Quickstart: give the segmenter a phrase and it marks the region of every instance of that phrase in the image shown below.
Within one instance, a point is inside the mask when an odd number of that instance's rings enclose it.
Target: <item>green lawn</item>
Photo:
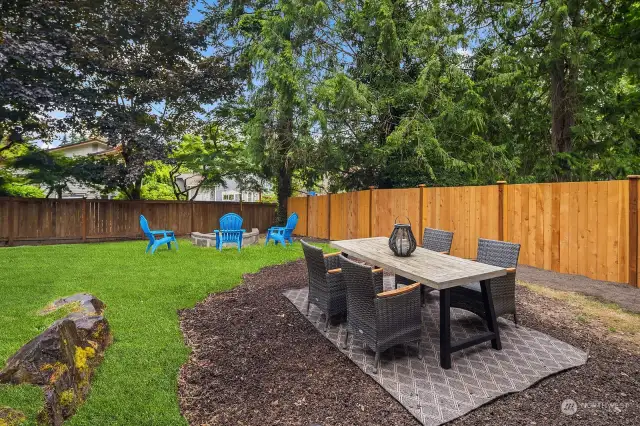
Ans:
[[[22,345],[42,331],[56,318],[52,315],[45,317],[37,315],[37,311],[57,298],[79,292],[91,292],[107,304],[106,314],[114,335],[114,343],[108,348],[104,361],[97,370],[88,399],[68,424],[75,425],[141,424],[170,425],[187,424],[180,414],[177,399],[177,375],[180,367],[187,359],[190,350],[184,345],[179,326],[177,310],[192,306],[212,292],[224,291],[240,283],[243,273],[254,272],[265,266],[295,260],[303,255],[299,243],[290,248],[255,246],[246,247],[239,253],[234,249],[226,249],[222,252],[192,246],[189,241],[181,240],[179,251],[167,251],[165,247],[152,256],[144,253],[146,241],[7,248],[0,249],[0,268],[2,275],[0,286],[0,367]],[[39,389],[0,386],[0,405],[11,406],[32,415],[37,412]]]

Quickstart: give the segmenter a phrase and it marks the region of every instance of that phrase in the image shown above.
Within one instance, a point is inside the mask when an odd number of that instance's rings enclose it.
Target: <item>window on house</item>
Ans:
[[[228,193],[223,193],[222,197],[223,201],[232,201],[236,200],[236,195],[238,194],[226,192]]]

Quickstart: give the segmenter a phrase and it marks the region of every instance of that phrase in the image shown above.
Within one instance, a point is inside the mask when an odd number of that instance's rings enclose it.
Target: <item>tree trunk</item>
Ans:
[[[553,154],[562,153],[572,152],[572,128],[575,124],[575,117],[577,92],[577,67],[567,55],[562,46],[567,40],[566,24],[564,14],[556,13],[553,18],[551,41],[551,50],[554,56],[550,64],[550,81],[552,120],[551,133],[551,149]],[[569,16],[571,20],[569,26],[576,27],[580,22],[580,13],[579,2],[569,1],[567,3]],[[570,173],[566,173],[560,178],[569,177]]]
[[[141,177],[136,180],[136,181],[131,189],[130,194],[130,199],[133,200],[139,200],[141,199],[141,195],[142,177]]]
[[[283,226],[286,224],[287,218],[287,199],[291,196],[292,190],[291,184],[292,182],[292,175],[284,163],[279,169],[279,172],[277,178],[277,197],[278,205],[276,215],[276,221],[278,225]]]
[[[572,96],[574,89],[571,87],[573,83],[570,78],[574,73],[571,69],[571,64],[563,58],[559,58],[553,61],[551,72],[551,96],[552,118],[552,129],[551,136],[553,153],[559,153],[570,152],[572,148],[571,128],[575,123],[575,115]]]

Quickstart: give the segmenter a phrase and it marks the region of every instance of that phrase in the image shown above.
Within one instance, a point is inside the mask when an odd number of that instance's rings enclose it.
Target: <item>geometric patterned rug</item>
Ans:
[[[362,341],[350,336],[347,349],[341,349],[345,334],[345,324],[331,325],[326,334],[322,332],[324,325],[324,316],[312,303],[308,319],[322,334],[397,400],[424,425],[440,425],[465,414],[503,395],[524,390],[544,378],[564,370],[585,364],[587,359],[586,353],[570,345],[539,332],[521,326],[517,328],[513,323],[502,318],[498,319],[502,345],[502,351],[493,350],[489,341],[452,354],[452,368],[448,370],[441,369],[439,361],[439,304],[437,291],[427,294],[427,302],[423,310],[422,360],[417,359],[417,349],[409,345],[407,355],[402,347],[393,348],[382,354],[377,375],[372,373],[374,354]],[[462,339],[486,330],[480,318],[468,311],[451,308],[451,330],[452,340]],[[307,288],[284,291],[284,294],[304,316],[306,310]],[[385,280],[385,288],[391,284]]]

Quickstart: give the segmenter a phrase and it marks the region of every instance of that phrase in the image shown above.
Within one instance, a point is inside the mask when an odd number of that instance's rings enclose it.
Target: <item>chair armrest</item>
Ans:
[[[372,270],[372,275],[374,286],[374,290],[376,294],[382,292],[384,287],[384,276],[383,269],[381,268],[377,268]]]
[[[150,233],[154,235],[159,234],[173,234],[174,232],[175,231],[161,230],[155,230]]]
[[[332,269],[327,271],[328,274],[332,274],[341,273],[342,271],[342,269],[340,268],[335,268],[337,269]]]
[[[338,256],[330,255],[332,256],[324,256],[323,260],[325,265],[326,270],[328,270],[337,269],[341,267],[340,257]]]
[[[324,254],[324,258],[328,258],[333,256],[337,256],[341,254],[341,252],[336,252],[334,253]]]
[[[413,284],[402,287],[397,289],[376,294],[378,298],[392,297],[395,296],[410,292],[420,287],[421,283],[413,283]]]

